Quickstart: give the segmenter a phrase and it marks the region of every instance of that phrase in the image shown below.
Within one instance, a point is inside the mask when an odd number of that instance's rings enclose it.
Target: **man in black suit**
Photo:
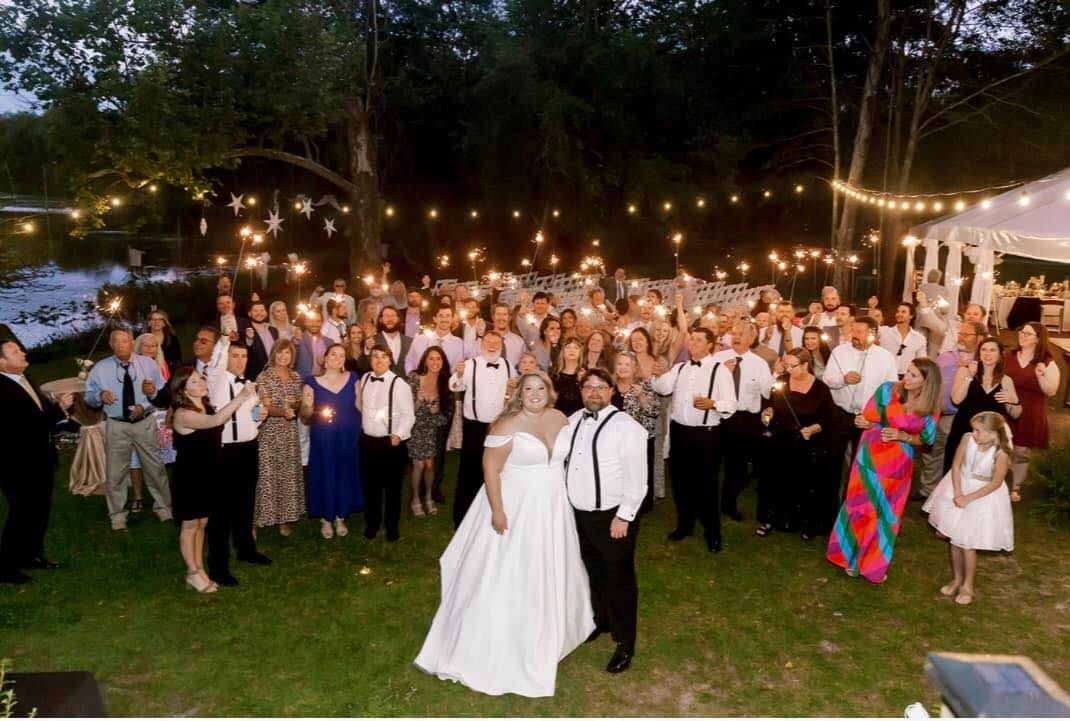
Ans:
[[[271,349],[279,337],[278,330],[267,322],[268,312],[265,304],[258,300],[251,304],[248,319],[239,319],[239,335],[242,339],[248,352],[248,359],[244,375],[254,382],[267,364]]]
[[[598,282],[605,293],[606,303],[615,307],[616,303],[621,300],[628,301],[628,289],[624,268],[617,267],[612,277],[604,277]]]
[[[389,348],[393,354],[390,370],[402,378],[406,378],[405,369],[405,359],[409,352],[413,339],[405,335],[402,331],[400,312],[395,307],[387,306],[381,309],[377,323],[377,334],[373,337],[375,345],[383,345]]]
[[[62,394],[56,404],[33,385],[25,375],[28,364],[25,353],[14,340],[0,338],[0,406],[5,410],[0,416],[0,454],[10,464],[0,476],[0,488],[9,504],[8,514],[0,541],[0,583],[24,583],[33,579],[21,571],[28,568],[50,570],[60,567],[45,557],[44,545],[51,505],[51,495],[58,458],[52,439],[52,431],[69,419],[68,411],[74,402],[71,393]]]

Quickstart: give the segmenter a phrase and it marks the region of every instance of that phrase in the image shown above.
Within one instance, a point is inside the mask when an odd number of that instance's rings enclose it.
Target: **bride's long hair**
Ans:
[[[526,373],[520,376],[516,391],[496,420],[499,422],[520,414],[523,408],[522,399],[522,390],[527,378],[537,378],[544,386],[547,393],[547,408],[553,408],[556,402],[556,393],[552,382],[547,374],[541,370]]]

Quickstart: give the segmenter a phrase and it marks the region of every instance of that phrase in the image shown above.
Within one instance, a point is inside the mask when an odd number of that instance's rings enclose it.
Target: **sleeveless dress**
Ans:
[[[856,455],[851,471],[845,500],[837,516],[827,550],[827,559],[834,564],[856,573],[873,583],[883,583],[891,562],[911,484],[915,449],[907,443],[899,441],[881,441],[881,428],[891,427],[919,437],[923,444],[931,445],[936,437],[937,417],[909,414],[899,399],[895,382],[888,381],[881,385],[866,405],[862,415],[873,424],[860,438]]]
[[[954,490],[950,471],[944,477],[921,509],[929,513],[929,523],[950,540],[951,544],[966,549],[994,551],[1012,551],[1014,547],[1013,532],[1013,515],[1007,483],[1002,483],[995,491],[960,508],[953,503]],[[971,435],[967,437],[961,472],[961,489],[964,494],[972,493],[991,481],[997,447],[981,451]]]
[[[415,664],[422,670],[489,695],[512,693],[529,697],[553,696],[558,662],[583,643],[595,627],[588,578],[581,558],[573,511],[568,501],[561,462],[551,462],[551,452],[540,439],[523,431],[510,436],[487,436],[486,447],[499,447],[512,442],[512,449],[501,474],[503,507],[509,526],[502,536],[494,532],[485,487],[481,487],[469,510],[441,558],[441,602]]]
[[[177,456],[171,481],[172,513],[176,523],[208,517],[215,510],[217,498],[222,491],[219,475],[221,467],[221,442],[223,426],[212,428],[195,430],[188,434],[174,433],[174,445]]]
[[[358,374],[351,373],[337,394],[320,385],[316,377],[309,378],[307,385],[313,390],[313,414],[310,426],[310,456],[308,468],[307,508],[309,517],[331,520],[345,517],[364,508],[363,490],[360,470],[358,440],[362,425],[361,413],[355,408],[355,389]],[[324,409],[330,409],[331,418],[324,417]]]
[[[1003,389],[1002,384],[998,384],[987,392],[982,385],[983,370],[979,368],[976,376],[971,379],[966,396],[958,406],[945,443],[944,472],[947,473],[950,469],[960,441],[971,431],[971,420],[976,414],[986,411],[991,411],[1000,414],[1007,422],[1011,421],[1003,404],[995,399],[995,395]]]
[[[1036,366],[1037,362],[1035,358],[1023,368],[1019,363],[1017,352],[1008,350],[1004,356],[1004,371],[1013,381],[1022,409],[1020,416],[1010,421],[1015,447],[1046,449],[1049,445],[1049,428],[1047,414],[1047,396],[1040,387],[1036,374]]]

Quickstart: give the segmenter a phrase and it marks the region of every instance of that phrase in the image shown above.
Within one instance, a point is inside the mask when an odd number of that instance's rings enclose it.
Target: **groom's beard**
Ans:
[[[587,411],[592,412],[599,412],[606,407],[600,400],[592,400],[585,402],[584,406]]]

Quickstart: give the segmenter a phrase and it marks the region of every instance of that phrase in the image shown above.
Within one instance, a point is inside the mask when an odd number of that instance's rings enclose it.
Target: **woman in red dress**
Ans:
[[[1004,360],[1004,373],[1013,380],[1022,409],[1021,414],[1015,419],[1010,420],[1014,449],[1012,467],[1012,485],[1011,500],[1017,502],[1021,500],[1020,491],[1028,471],[1032,450],[1049,448],[1049,428],[1047,416],[1046,400],[1057,392],[1060,381],[1059,368],[1049,350],[1049,337],[1047,329],[1038,322],[1028,322],[1018,330],[1018,348],[1007,351]]]

